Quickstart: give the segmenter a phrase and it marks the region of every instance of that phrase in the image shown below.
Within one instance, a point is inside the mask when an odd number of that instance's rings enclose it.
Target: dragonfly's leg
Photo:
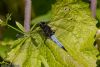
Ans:
[[[47,37],[45,37],[44,40],[44,44],[46,44]]]

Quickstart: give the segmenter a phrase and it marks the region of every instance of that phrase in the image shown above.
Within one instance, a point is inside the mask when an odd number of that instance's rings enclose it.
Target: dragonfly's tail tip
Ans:
[[[66,51],[65,47],[62,46],[62,50],[63,48],[67,53],[67,49]]]

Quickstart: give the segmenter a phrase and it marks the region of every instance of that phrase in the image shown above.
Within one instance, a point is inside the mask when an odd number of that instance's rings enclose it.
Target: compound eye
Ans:
[[[47,23],[44,22],[39,22],[44,25],[45,24]]]
[[[53,34],[56,34],[54,33],[56,32],[52,31]]]
[[[40,22],[39,25],[42,26],[47,24],[44,22]]]

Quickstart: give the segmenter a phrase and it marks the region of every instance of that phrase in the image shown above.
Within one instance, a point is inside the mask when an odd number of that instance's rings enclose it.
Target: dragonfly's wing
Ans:
[[[62,48],[66,51],[67,51],[64,47],[56,37],[55,35],[52,35],[51,38],[58,46]]]

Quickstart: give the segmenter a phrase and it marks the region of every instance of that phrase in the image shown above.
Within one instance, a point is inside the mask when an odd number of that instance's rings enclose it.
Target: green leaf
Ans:
[[[51,11],[49,11],[49,12],[45,14],[35,18],[36,19],[33,19],[31,24],[34,25],[32,24],[36,24],[42,21],[47,22],[51,20]]]
[[[25,32],[25,30],[23,26],[18,22],[16,22],[16,24],[21,31]]]
[[[11,14],[8,13],[6,16],[7,20],[6,18],[6,24],[8,24],[8,21],[11,20]]]
[[[0,19],[0,26],[6,26],[6,23],[4,22]]]
[[[70,63],[69,64],[67,60],[66,63],[71,67],[96,67],[96,62],[95,64],[97,57],[96,59],[96,55],[98,52],[94,47],[93,45],[94,41],[94,36],[96,32],[97,29],[95,25],[96,25],[97,21],[91,17],[91,14],[88,7],[88,4],[83,3],[85,2],[74,3],[76,4],[72,3],[74,4],[65,5],[64,2],[61,2],[57,3],[53,6],[52,14],[53,16],[52,15],[52,20],[50,24],[51,27],[56,30],[55,34],[62,44],[64,45],[68,52],[72,57],[76,63],[78,63],[79,66],[78,66],[73,62],[69,59]],[[57,52],[53,50],[55,49],[52,49],[52,47],[49,47],[52,51],[54,55],[60,62],[60,63],[64,63],[64,60],[58,58],[61,58],[59,57],[60,55],[55,53]],[[51,43],[51,41],[47,41],[49,42],[48,45],[52,44]],[[59,5],[61,3],[62,3],[64,4]],[[62,51],[61,53],[63,53]],[[64,54],[63,56],[65,56]],[[66,65],[65,63],[64,65]]]
[[[98,25],[96,26],[100,27],[100,0],[97,0],[97,6],[96,13],[96,17],[98,21]]]
[[[7,56],[7,52],[11,51],[10,50],[10,46],[6,45],[0,45],[0,57],[5,58]]]
[[[96,14],[99,21],[100,21],[100,8],[99,8],[96,10]]]

